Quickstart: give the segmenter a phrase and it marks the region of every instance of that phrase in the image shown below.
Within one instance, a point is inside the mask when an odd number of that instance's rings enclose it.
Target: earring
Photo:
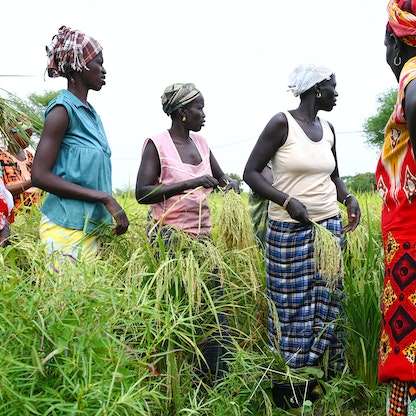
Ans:
[[[187,120],[185,115],[184,117],[183,115],[182,120],[182,122],[185,122]]]
[[[316,98],[320,99],[322,97],[322,93],[319,91],[317,92],[316,93]]]
[[[393,64],[397,67],[399,67],[401,64],[402,60],[400,56],[396,56],[393,61]]]

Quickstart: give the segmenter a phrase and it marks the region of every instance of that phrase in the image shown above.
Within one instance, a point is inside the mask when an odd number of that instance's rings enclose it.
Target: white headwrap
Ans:
[[[319,65],[310,64],[306,65],[299,65],[292,73],[289,78],[289,91],[292,91],[295,97],[299,96],[303,93],[311,88],[316,84],[321,82],[325,80],[329,80],[334,73],[332,70],[327,67]]]

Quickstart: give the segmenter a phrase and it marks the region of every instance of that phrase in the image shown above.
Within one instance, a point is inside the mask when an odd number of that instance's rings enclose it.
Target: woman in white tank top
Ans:
[[[344,232],[355,230],[360,220],[360,209],[357,200],[350,193],[339,175],[336,154],[334,129],[331,124],[317,116],[318,110],[331,111],[337,100],[336,81],[333,71],[323,66],[308,65],[296,67],[290,78],[289,89],[301,99],[298,108],[275,114],[263,130],[247,162],[244,173],[244,179],[254,192],[269,200],[268,228],[266,238],[267,274],[267,295],[277,309],[280,322],[275,322],[273,311],[269,311],[268,323],[269,345],[273,350],[280,351],[290,368],[322,365],[323,352],[328,351],[331,371],[338,371],[344,366],[343,336],[335,323],[342,313],[339,298],[342,293],[342,272],[335,276],[336,288],[330,290],[320,273],[315,273],[314,256],[314,243],[315,235],[312,220],[327,228],[336,236],[342,248]],[[268,183],[260,173],[270,160],[272,165],[273,183]],[[338,202],[344,203],[348,211],[348,224],[342,226]]]

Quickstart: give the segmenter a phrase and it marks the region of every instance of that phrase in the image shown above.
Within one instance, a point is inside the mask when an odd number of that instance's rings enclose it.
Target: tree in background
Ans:
[[[22,105],[22,110],[28,109],[31,112],[36,114],[42,121],[45,109],[49,103],[54,98],[59,95],[60,91],[52,90],[46,90],[43,94],[39,94],[33,93],[28,96],[26,101],[19,100],[16,105]]]
[[[397,89],[391,88],[377,96],[378,107],[377,108],[377,114],[366,119],[363,126],[364,134],[366,138],[366,143],[380,150],[384,142],[384,129],[393,111],[397,98]]]
[[[33,132],[31,145],[34,149],[36,146],[32,139],[39,138],[43,128],[43,119],[44,111],[49,102],[59,94],[59,91],[46,91],[42,94],[37,94],[33,93],[29,95],[27,99],[23,99],[0,88],[7,96],[6,98],[0,96],[0,137],[3,142],[3,145],[14,141],[14,139],[10,132],[10,126],[13,126],[18,129],[22,128],[20,124],[22,117],[30,122]]]
[[[48,90],[41,94],[32,93],[26,99],[22,99],[8,92],[8,99],[10,103],[14,106],[20,111],[28,115],[31,121],[34,126],[35,133],[39,136],[43,128],[43,120],[44,112],[46,107],[52,99],[59,95],[60,91],[52,90]]]
[[[342,178],[352,193],[370,193],[375,191],[376,187],[375,174],[370,172],[365,173],[361,173],[354,176],[346,176]]]
[[[241,187],[244,182],[243,180],[238,174],[234,173],[229,173],[228,176],[232,179],[236,180],[238,182],[240,189]]]

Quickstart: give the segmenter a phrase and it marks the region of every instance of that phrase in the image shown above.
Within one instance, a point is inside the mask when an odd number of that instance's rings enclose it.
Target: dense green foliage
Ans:
[[[132,223],[126,235],[114,239],[110,234],[104,239],[101,258],[76,264],[60,264],[58,273],[54,272],[36,237],[40,214],[35,207],[30,214],[19,214],[12,227],[13,244],[0,252],[3,271],[0,281],[0,415],[153,415],[157,416],[186,415],[222,416],[259,415],[277,416],[287,414],[272,403],[271,388],[274,381],[308,379],[311,375],[304,372],[290,373],[279,355],[270,351],[266,343],[267,302],[264,287],[264,252],[249,239],[237,248],[226,245],[223,230],[227,214],[223,206],[223,194],[211,195],[214,244],[191,241],[182,235],[175,251],[167,249],[161,240],[152,246],[146,235],[146,209],[127,194],[121,202]],[[377,383],[377,352],[380,323],[379,303],[383,276],[378,197],[374,194],[361,194],[359,198],[363,212],[362,226],[347,237],[345,255],[345,324],[348,365],[343,374],[329,381],[319,380],[326,393],[314,406],[309,401],[294,414],[317,415],[383,415],[385,388]],[[213,386],[196,377],[195,366],[201,356],[199,344],[218,327],[215,317],[217,311],[226,312],[231,332],[233,348],[229,374]],[[212,285],[213,269],[222,282],[223,294],[216,297]]]
[[[47,90],[42,94],[38,94],[34,93],[30,94],[26,100],[23,100],[13,95],[9,94],[10,99],[18,109],[26,114],[30,115],[31,118],[39,128],[35,130],[38,136],[43,128],[43,118],[45,109],[51,100],[57,96],[61,92],[54,90]]]
[[[370,193],[376,191],[376,187],[375,174],[371,172],[366,172],[368,173],[363,173],[352,176],[347,176],[342,178],[350,191],[353,193]]]
[[[363,126],[365,137],[366,135],[366,142],[370,145],[380,150],[384,142],[384,129],[390,117],[397,99],[397,88],[391,88],[377,96],[377,114],[366,119]]]

